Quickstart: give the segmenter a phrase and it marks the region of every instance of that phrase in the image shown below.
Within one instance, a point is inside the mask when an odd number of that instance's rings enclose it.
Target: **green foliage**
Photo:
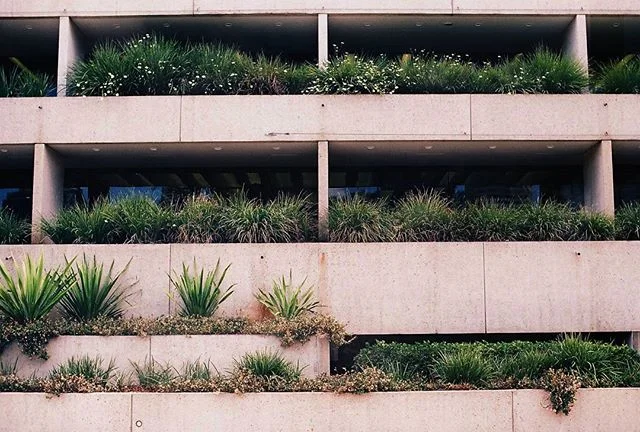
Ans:
[[[425,53],[419,53],[415,55],[406,55],[400,59],[398,67],[398,87],[396,93],[407,94],[437,94],[476,93],[488,90],[479,87],[481,74],[476,65],[468,59],[468,56],[454,55],[447,55],[441,56]]]
[[[78,358],[72,357],[64,363],[53,368],[49,374],[50,378],[76,376],[82,377],[89,381],[99,385],[105,385],[114,377],[114,373],[116,369],[114,360],[112,358],[107,365],[103,367],[103,360],[99,357],[92,358],[86,355]]]
[[[481,352],[472,346],[467,346],[454,352],[441,352],[439,357],[433,367],[433,371],[436,376],[445,383],[458,384],[467,384],[478,387],[485,385],[489,383],[494,373],[493,366],[486,358],[482,356]]]
[[[606,93],[615,94],[619,93],[634,94],[640,93],[640,58],[636,55],[631,54],[618,61],[613,61],[599,66],[596,70],[592,79],[592,90],[596,93]]]
[[[616,238],[622,240],[640,240],[640,203],[631,203],[624,205],[620,208],[616,210],[615,218],[616,234]]]
[[[43,233],[47,235],[54,243],[61,244],[70,244],[74,243],[85,244],[110,243],[114,229],[115,209],[108,201],[103,199],[98,201],[91,207],[81,204],[77,204],[71,208],[65,209],[59,212],[55,219],[49,220],[43,220],[41,226]]]
[[[272,377],[277,377],[289,380],[294,380],[299,379],[303,369],[299,365],[295,365],[282,357],[280,353],[264,350],[251,353],[247,353],[240,358],[240,360],[236,360],[236,368],[247,371],[255,376],[267,378]]]
[[[556,370],[550,369],[544,377],[543,383],[544,387],[549,393],[550,404],[553,411],[557,414],[561,412],[566,415],[568,415],[575,401],[577,392],[581,385],[580,380],[573,372],[567,372],[563,370]]]
[[[176,241],[183,243],[210,243],[222,241],[223,233],[221,225],[221,216],[224,205],[224,199],[215,193],[213,196],[199,195],[195,195],[185,200],[179,211],[179,225],[177,229],[177,236]]]
[[[336,56],[330,60],[323,69],[318,70],[315,77],[308,87],[304,92],[308,94],[379,94],[392,93],[396,90],[395,67],[386,57],[380,56],[370,59],[350,54]]]
[[[16,216],[11,211],[1,208],[0,209],[0,244],[18,244],[27,243],[30,235],[30,225],[27,221]]]
[[[358,194],[348,198],[338,198],[329,202],[329,237],[331,242],[385,242],[394,240],[394,233],[392,216],[385,200],[368,200]]]
[[[452,214],[451,203],[438,192],[424,190],[426,191],[419,191],[411,192],[404,196],[396,205],[394,213],[394,218],[396,219],[397,239],[401,241],[419,242],[420,241],[444,241],[448,240],[448,236],[451,229],[451,220]]]
[[[23,67],[14,66],[6,70],[0,66],[0,97],[43,97],[56,88],[50,75],[38,73],[34,73]]]
[[[289,320],[296,318],[305,313],[312,313],[320,305],[318,301],[314,300],[313,285],[306,289],[304,289],[306,278],[295,288],[292,278],[292,273],[290,272],[288,282],[283,275],[279,280],[273,281],[271,293],[260,289],[255,296],[258,301],[275,317],[281,317]]]
[[[132,294],[127,292],[134,284],[125,285],[121,283],[123,275],[127,270],[131,261],[119,272],[114,274],[114,261],[105,273],[103,264],[98,264],[95,257],[90,262],[84,254],[83,260],[77,263],[73,269],[74,279],[66,294],[61,298],[60,303],[63,315],[69,319],[82,321],[91,320],[99,317],[114,318],[120,318],[124,312],[127,300]]]
[[[165,386],[169,385],[176,381],[175,369],[168,364],[162,365],[156,361],[152,357],[149,359],[145,359],[144,363],[141,365],[135,362],[131,362],[140,385],[147,388],[151,388]]]
[[[17,356],[14,362],[9,362],[0,360],[0,376],[4,376],[15,375],[18,369],[17,365],[18,361],[18,360]]]
[[[233,292],[232,287],[236,285],[234,283],[223,290],[222,285],[228,270],[231,264],[227,265],[224,269],[221,269],[220,260],[217,260],[215,268],[205,273],[203,268],[198,273],[196,262],[194,257],[193,270],[193,275],[187,265],[183,264],[182,274],[177,277],[171,277],[172,284],[174,285],[182,301],[181,310],[181,314],[187,316],[197,316],[208,317],[213,316],[220,304],[224,302]]]
[[[45,271],[42,255],[35,264],[28,255],[19,266],[16,266],[15,276],[0,262],[0,312],[9,318],[20,323],[25,323],[42,319],[51,311],[70,288],[73,282],[73,274],[70,270],[71,262],[62,268]]]
[[[168,243],[177,231],[176,214],[171,208],[161,206],[148,196],[138,195],[133,195],[119,199],[113,203],[113,227],[110,242],[117,243]]]
[[[204,362],[198,360],[191,362],[186,362],[179,375],[180,379],[187,381],[209,381],[216,377],[219,374],[214,365],[209,361]]]

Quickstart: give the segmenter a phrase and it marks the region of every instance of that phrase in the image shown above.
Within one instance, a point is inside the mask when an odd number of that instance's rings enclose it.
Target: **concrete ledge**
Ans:
[[[134,371],[130,362],[142,364],[151,357],[162,364],[167,364],[179,368],[188,362],[209,360],[222,374],[234,366],[234,361],[246,353],[264,350],[281,353],[287,359],[304,367],[303,375],[311,377],[324,373],[329,373],[329,342],[325,338],[315,337],[305,344],[296,344],[289,347],[282,347],[280,339],[274,336],[252,335],[194,335],[190,336],[152,336],[148,337],[126,336],[62,336],[52,339],[47,346],[49,360],[31,359],[23,355],[16,344],[12,344],[1,353],[0,360],[13,363],[18,358],[18,375],[25,377],[33,375],[44,377],[56,366],[74,356],[79,357],[85,355],[92,357],[101,356],[105,365],[112,359],[120,372]]]
[[[296,283],[306,280],[324,306],[321,310],[347,324],[347,330],[354,334],[508,333],[531,332],[579,332],[640,331],[640,299],[634,288],[640,285],[640,270],[636,264],[640,251],[640,242],[600,242],[377,243],[365,244],[317,243],[283,244],[57,245],[0,246],[0,258],[18,260],[26,254],[36,258],[42,253],[48,266],[64,263],[64,257],[81,256],[85,253],[108,265],[115,258],[117,270],[121,268],[133,257],[126,280],[137,281],[127,316],[156,316],[177,312],[176,296],[170,301],[167,295],[170,290],[169,273],[180,270],[183,262],[191,266],[195,256],[199,268],[212,268],[219,257],[223,266],[232,263],[225,281],[229,284],[235,283],[234,294],[220,308],[220,315],[260,318],[266,314],[253,297],[259,288],[270,289],[273,280],[291,272]]]
[[[370,430],[398,431],[417,430],[429,432],[450,431],[524,432],[529,431],[640,431],[640,427],[632,414],[640,402],[640,388],[582,389],[578,391],[576,404],[568,416],[554,414],[548,408],[547,392],[536,390],[453,391],[378,393],[356,395],[321,393],[257,393],[241,394],[183,393],[173,394],[159,393],[67,394],[55,397],[37,393],[0,393],[0,401],[4,414],[0,431],[34,431],[43,432],[64,430],[70,432],[90,430],[126,431],[130,430],[180,432],[187,430],[207,431],[222,430],[231,432],[252,430],[271,431],[288,431],[333,430],[356,431]]]
[[[640,96],[636,95],[341,95],[227,96],[177,96],[58,98],[0,98],[0,144],[182,143],[247,142],[384,141],[558,141],[637,140],[640,135]]]
[[[607,15],[617,15],[636,14],[640,13],[640,8],[637,2],[633,0],[531,0],[527,1],[513,0],[502,1],[498,0],[452,0],[453,14],[530,14],[535,15],[580,14]]]

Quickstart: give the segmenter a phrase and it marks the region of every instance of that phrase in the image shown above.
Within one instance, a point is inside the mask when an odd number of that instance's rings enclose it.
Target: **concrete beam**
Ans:
[[[57,96],[66,96],[67,82],[67,76],[70,70],[77,61],[82,57],[83,49],[82,37],[80,31],[69,17],[61,17],[59,25],[58,67],[57,76]]]
[[[320,141],[318,144],[318,237],[320,241],[328,241],[329,194],[329,166],[328,141]]]
[[[583,67],[585,71],[588,71],[588,59],[587,30],[586,15],[576,15],[572,22],[571,22],[564,35],[563,52],[576,61]]]
[[[611,216],[614,214],[614,198],[613,175],[612,144],[610,140],[605,140],[597,144],[585,154],[584,159],[583,171],[584,175],[584,197],[585,207],[590,210]]]
[[[328,52],[329,54],[328,20],[328,14],[318,14],[318,64],[319,68],[324,69],[329,59]]]
[[[32,200],[32,243],[39,243],[43,241],[44,237],[40,229],[40,222],[45,219],[55,216],[62,207],[63,201],[64,163],[60,155],[45,144],[35,144],[34,153],[34,170]]]

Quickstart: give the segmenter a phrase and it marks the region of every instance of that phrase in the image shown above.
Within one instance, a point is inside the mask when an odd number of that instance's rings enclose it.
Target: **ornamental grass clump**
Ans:
[[[70,269],[72,262],[68,262],[65,266],[49,270],[44,270],[44,261],[42,256],[34,263],[29,256],[26,256],[20,265],[16,265],[15,272],[11,272],[0,262],[0,313],[17,322],[23,324],[40,320],[46,317],[49,313],[66,294],[73,284],[74,277]]]
[[[634,94],[640,93],[640,56],[631,54],[618,61],[613,61],[609,63],[603,64],[597,67],[592,79],[592,90],[596,93],[606,93],[615,94],[619,93]]]
[[[0,97],[41,97],[45,96],[55,89],[52,77],[46,74],[32,72],[20,64],[7,69],[0,67]]]
[[[224,198],[216,194],[211,195],[195,195],[190,197],[185,200],[177,211],[179,223],[177,228],[176,241],[182,243],[210,243],[219,242],[223,240],[222,219],[221,217],[224,206]]]
[[[110,239],[112,243],[169,243],[176,235],[177,231],[178,215],[170,206],[162,206],[148,196],[140,195],[133,195],[119,199],[112,203],[113,209],[113,226]]]
[[[18,244],[27,243],[30,235],[30,224],[24,219],[17,216],[9,210],[0,208],[0,244]]]
[[[620,240],[640,240],[640,203],[628,203],[616,210],[615,216],[616,238]]]
[[[444,94],[467,93],[476,93],[482,91],[479,87],[479,71],[475,64],[467,56],[455,55],[437,55],[422,52],[414,55],[405,55],[399,61],[397,73],[397,88],[396,93],[403,94]]]
[[[156,388],[170,385],[176,381],[177,377],[175,369],[168,364],[161,364],[152,357],[147,359],[141,364],[132,361],[131,363],[140,386],[147,388]]]
[[[412,191],[407,194],[396,203],[393,216],[396,221],[397,240],[411,242],[440,241],[445,241],[449,239],[453,214],[451,207],[451,202],[440,193],[432,190],[425,190],[421,191]]]
[[[207,272],[203,269],[198,272],[196,261],[194,257],[193,268],[193,274],[189,267],[183,263],[182,273],[179,275],[171,276],[171,281],[178,293],[182,302],[180,306],[182,316],[189,316],[212,317],[219,307],[233,292],[234,284],[224,287],[223,285],[227,272],[231,265],[231,263],[222,269],[219,258],[214,269]]]
[[[288,380],[295,380],[299,379],[304,368],[299,365],[295,365],[291,362],[285,359],[279,352],[274,352],[266,349],[264,350],[244,354],[240,359],[235,361],[236,370],[241,371],[246,371],[257,377],[270,378],[276,377]]]
[[[290,272],[288,282],[283,275],[280,279],[273,281],[272,290],[269,292],[260,289],[254,297],[275,317],[279,317],[289,320],[297,318],[303,314],[313,312],[321,305],[318,301],[314,299],[313,285],[305,289],[306,278],[298,285],[293,284],[292,273]]]
[[[329,201],[329,237],[331,242],[383,242],[394,241],[394,230],[393,217],[384,199],[368,200],[358,194],[351,197],[339,198]]]
[[[328,62],[323,69],[318,70],[314,78],[304,92],[306,94],[385,94],[392,93],[397,89],[395,64],[382,55],[372,58],[367,58],[352,54],[337,55]]]
[[[82,377],[88,381],[98,385],[105,386],[114,376],[116,369],[115,362],[112,358],[105,366],[102,358],[98,356],[94,358],[85,355],[78,358],[72,357],[65,362],[53,368],[49,374],[49,378],[53,379],[57,378],[72,377]]]
[[[454,352],[441,352],[433,365],[433,374],[444,383],[453,384],[465,384],[477,387],[485,386],[489,384],[495,373],[493,364],[477,349],[473,346],[466,346]]]
[[[93,244],[110,243],[114,242],[113,235],[115,231],[115,208],[107,199],[100,199],[91,206],[83,204],[77,204],[70,208],[61,210],[53,219],[47,219],[42,221],[41,226],[43,233],[47,235],[54,243],[61,244]]]
[[[128,291],[135,283],[123,283],[123,274],[128,270],[131,259],[121,271],[114,273],[114,260],[105,272],[104,264],[98,264],[95,255],[90,262],[84,254],[82,261],[77,261],[74,267],[69,268],[74,277],[71,285],[65,294],[60,300],[60,306],[63,316],[71,320],[84,321],[92,320],[101,317],[112,319],[121,318],[128,303],[128,299],[133,293]]]

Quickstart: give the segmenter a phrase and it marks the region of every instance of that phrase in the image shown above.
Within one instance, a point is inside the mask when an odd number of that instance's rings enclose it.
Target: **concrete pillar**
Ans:
[[[329,194],[329,166],[328,143],[327,141],[320,141],[318,144],[318,236],[320,241],[328,241],[328,216]]]
[[[588,58],[587,35],[586,15],[577,15],[570,24],[565,33],[563,47],[563,52],[583,66],[585,71],[588,71]]]
[[[328,14],[318,14],[318,66],[322,69],[324,69],[329,59],[329,48],[328,25]]]
[[[584,195],[585,207],[590,210],[608,215],[613,217],[614,211],[613,165],[612,158],[612,144],[610,140],[605,140],[588,150],[584,157],[583,173],[584,177]]]
[[[640,352],[640,332],[631,332],[629,338],[629,345],[634,349],[639,352]]]
[[[78,29],[69,17],[60,17],[59,26],[58,66],[57,75],[57,96],[66,96],[67,80],[67,75],[71,67],[81,58],[83,50],[82,38]]]
[[[63,204],[64,166],[63,161],[59,154],[45,144],[35,144],[34,153],[34,170],[32,200],[32,243],[41,243],[44,239],[39,227],[41,220],[50,218],[56,215],[61,208]]]

